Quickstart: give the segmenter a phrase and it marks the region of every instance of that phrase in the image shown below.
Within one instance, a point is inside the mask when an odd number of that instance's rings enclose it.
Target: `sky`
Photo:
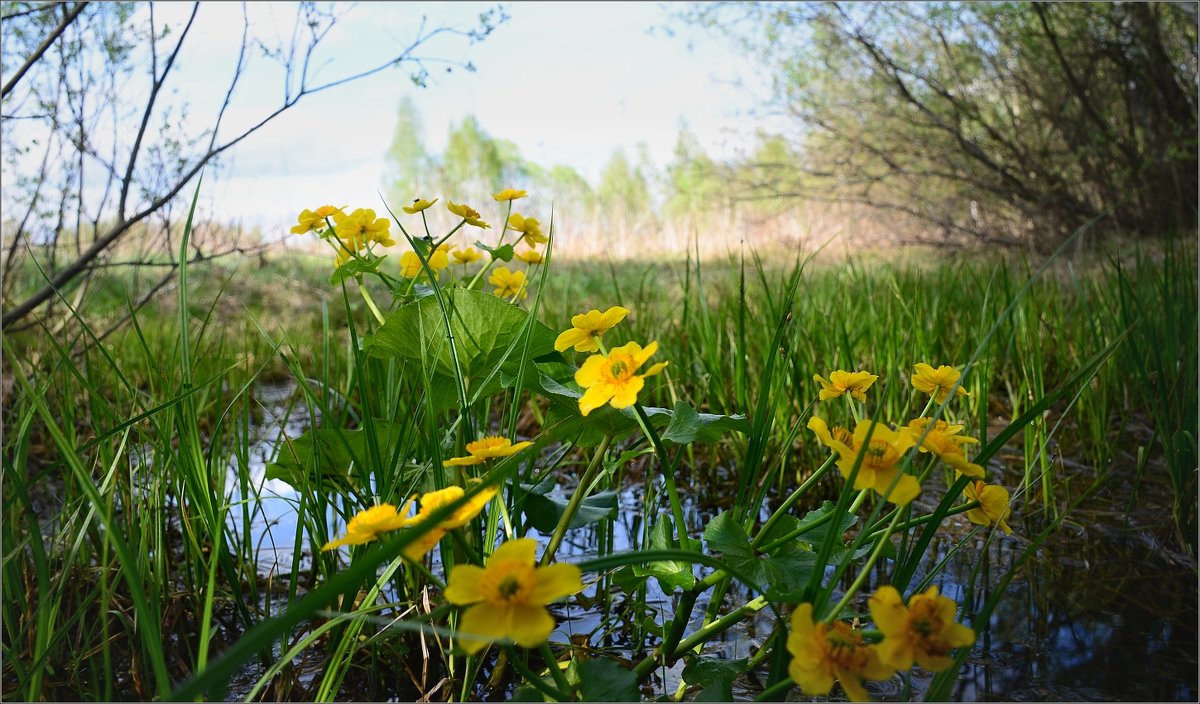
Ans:
[[[415,87],[409,77],[416,68],[412,63],[309,96],[226,154],[217,173],[207,173],[200,206],[224,219],[270,230],[291,224],[299,210],[328,202],[380,209],[385,153],[393,137],[396,109],[405,94],[415,99],[423,121],[425,145],[436,154],[444,146],[449,125],[472,113],[490,135],[515,142],[524,158],[546,166],[564,162],[594,181],[617,147],[631,156],[645,143],[652,161],[661,166],[669,160],[683,121],[712,156],[730,156],[749,145],[755,127],[745,116],[750,103],[765,92],[750,61],[717,37],[670,19],[670,7],[647,3],[517,3],[504,5],[510,18],[478,44],[456,35],[439,35],[414,53],[421,56],[475,65],[474,73],[431,60],[425,65],[431,74],[426,88]],[[494,6],[486,3],[362,3],[343,17],[310,62],[317,85],[386,62],[414,39],[424,15],[427,29],[442,25],[466,28],[477,26],[479,14]],[[188,124],[194,128],[210,123],[225,95],[241,43],[242,9],[239,3],[215,3],[202,6],[180,60],[179,82],[190,105]],[[277,108],[284,96],[283,70],[259,49],[249,54],[244,77],[233,96],[220,133],[229,136]],[[294,4],[250,3],[252,30],[269,47],[289,37],[296,17]],[[190,6],[163,4],[158,21],[181,22]]]

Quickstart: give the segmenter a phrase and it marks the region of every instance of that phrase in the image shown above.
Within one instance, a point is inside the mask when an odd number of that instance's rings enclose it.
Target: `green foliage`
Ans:
[[[774,108],[798,119],[801,157],[751,186],[750,195],[763,184],[793,196],[831,197],[870,205],[936,223],[946,232],[1009,242],[1035,237],[1053,245],[1083,223],[1105,214],[1102,227],[1147,235],[1193,231],[1197,220],[1196,14],[1175,3],[980,3],[934,2],[857,5],[706,5],[684,12],[688,19],[734,39],[757,56],[774,78]],[[765,172],[771,162],[755,160],[750,169]]]

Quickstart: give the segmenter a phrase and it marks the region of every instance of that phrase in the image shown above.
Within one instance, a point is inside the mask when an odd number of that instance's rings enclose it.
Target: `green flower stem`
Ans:
[[[547,696],[551,697],[553,701],[569,701],[570,698],[567,693],[559,691],[549,685],[531,670],[521,657],[517,654],[512,646],[506,646],[509,661],[525,680],[529,684]]]
[[[796,529],[762,547],[758,552],[769,552],[809,531],[814,528],[832,520],[835,512],[831,511],[819,517],[812,522]],[[847,514],[855,514],[870,490],[862,489],[847,510]]]
[[[713,622],[702,628],[686,639],[682,640],[671,655],[665,657],[670,658],[693,649],[713,636],[726,630],[739,622],[747,616],[754,614],[766,607],[769,603],[764,597],[759,596],[718,620]],[[637,677],[639,681],[648,676],[655,668],[658,663],[658,659],[664,657],[664,649],[661,644],[655,651],[637,664],[632,670]]]
[[[496,257],[493,255],[488,262],[472,279],[467,288],[473,290],[475,286],[483,276],[496,262]],[[512,211],[512,201],[508,201],[508,210],[501,228],[501,234],[496,246],[497,249],[503,245],[503,241],[508,228],[507,224]]]
[[[922,411],[917,418],[922,418],[926,417],[930,410],[934,405],[935,394],[931,394],[929,400],[926,405]]]
[[[559,689],[565,692],[570,692],[572,688],[561,669],[558,665],[558,661],[547,642],[539,645],[539,650],[547,666]]]
[[[556,526],[546,549],[539,564],[546,565],[550,563],[562,541],[570,523],[573,519],[582,503],[586,498],[590,486],[602,465],[602,459],[612,440],[611,435],[605,435],[597,449],[576,490],[572,495],[565,510]]]
[[[643,432],[653,445],[658,457],[664,478],[675,523],[675,530],[681,550],[692,550],[690,539],[687,534],[685,518],[681,502],[675,482],[673,465],[660,438],[640,404],[635,402],[634,406],[635,414]]]
[[[385,323],[385,319],[381,313],[360,277],[356,277],[358,288],[366,304],[376,319],[381,324]]]
[[[856,402],[851,394],[847,393],[845,397],[851,413],[854,419],[856,424],[862,421],[862,415]]]
[[[760,595],[730,613],[700,629],[687,638],[682,640],[672,654],[686,652],[707,641],[714,636],[727,630],[738,623],[746,617],[754,614],[766,607],[769,603],[766,598]]]
[[[768,519],[751,543],[751,548],[757,548],[761,542],[769,533],[777,521],[781,519],[790,509],[834,464],[837,458],[836,454],[829,457],[821,466],[792,493]]]
[[[769,687],[754,699],[755,702],[768,702],[779,701],[780,696],[790,690],[795,684],[791,678],[787,677],[781,681]]]
[[[857,577],[838,603],[830,613],[830,618],[835,617],[845,608],[864,583],[871,569],[882,553],[883,548],[888,541],[890,536],[895,529],[901,515],[903,511],[897,510],[894,514],[893,519],[884,533],[879,537],[875,547],[867,561],[862,567]]]
[[[896,531],[904,530],[927,523],[933,518],[932,514],[913,519],[894,527]],[[945,516],[953,515],[972,510],[980,506],[980,502],[976,501],[972,501],[965,504],[951,508],[946,512]],[[873,527],[872,532],[868,534],[866,540],[873,540],[884,531],[891,529],[883,528]],[[883,519],[876,524],[876,526],[883,523]]]

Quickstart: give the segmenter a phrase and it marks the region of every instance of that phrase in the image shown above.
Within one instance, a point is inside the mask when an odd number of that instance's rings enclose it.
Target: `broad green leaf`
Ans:
[[[385,254],[369,262],[358,259],[351,259],[336,269],[330,277],[330,283],[335,285],[340,283],[345,279],[354,277],[363,274],[376,272],[382,263],[387,258]]]
[[[550,328],[531,318],[526,310],[488,294],[456,288],[441,291],[450,319],[459,363],[469,380],[487,378],[500,366],[514,374],[525,351],[522,331],[527,322],[531,325],[528,351],[530,359],[554,353],[553,345],[556,335]],[[430,364],[435,372],[453,379],[455,368],[442,312],[435,296],[429,296],[405,305],[387,317],[385,324],[364,340],[364,350],[378,356],[403,358]]]
[[[729,512],[723,512],[713,519],[705,529],[704,537],[711,551],[720,552],[731,567],[754,579],[756,583],[752,587],[764,589],[764,593],[769,600],[791,602],[799,599],[815,565],[816,559],[813,552],[798,541],[792,541],[777,548],[773,553],[760,555],[752,548],[748,536]]]
[[[616,701],[629,702],[641,700],[641,694],[638,688],[636,675],[631,671],[625,669],[615,662],[605,658],[594,658],[577,663],[580,701]]]
[[[481,242],[477,241],[476,246],[490,254],[494,259],[498,259],[506,262],[510,262],[514,255],[514,247],[510,244],[506,244],[499,247],[491,247]]]
[[[682,401],[678,401],[675,405],[670,421],[662,435],[662,440],[679,444],[687,444],[695,441],[708,442],[717,440],[729,433],[734,432],[745,434],[749,432],[749,426],[744,415],[723,415],[699,413]]]
[[[633,566],[633,574],[652,576],[657,579],[663,592],[670,595],[677,588],[689,589],[696,584],[691,563],[680,561],[657,561]],[[649,549],[679,549],[679,544],[673,537],[672,521],[669,516],[660,515],[656,524],[650,531]]]
[[[532,485],[521,483],[520,487],[527,492],[524,501],[524,511],[529,524],[543,533],[551,533],[565,511],[569,500],[546,494],[535,493]],[[605,519],[616,511],[618,495],[614,490],[594,494],[583,500],[568,527],[574,529]]]
[[[703,688],[694,701],[733,701],[732,684],[735,678],[745,670],[748,660],[744,658],[735,660],[722,660],[711,658],[694,658],[684,667],[683,678],[688,685],[695,685]]]
[[[277,459],[266,468],[267,479],[279,479],[299,490],[320,479],[319,489],[323,491],[341,491],[350,485],[349,468],[352,462],[369,462],[372,456],[368,448],[369,437],[365,429],[316,429],[307,431],[299,437],[280,443]],[[398,425],[377,421],[374,425],[376,448],[379,456],[390,460],[396,443],[404,430]]]

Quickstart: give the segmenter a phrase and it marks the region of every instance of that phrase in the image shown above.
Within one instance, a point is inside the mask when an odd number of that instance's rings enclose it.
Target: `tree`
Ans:
[[[650,186],[645,169],[635,165],[630,162],[623,149],[617,148],[602,172],[597,189],[597,198],[604,218],[610,227],[622,227],[627,230],[637,227],[647,219],[653,221],[653,216]]]
[[[386,166],[388,173],[389,193],[393,202],[405,202],[419,197],[434,186],[433,162],[424,146],[422,124],[416,103],[411,95],[406,95],[401,101],[397,114],[397,120],[392,143],[386,155]]]
[[[188,108],[186,87],[178,85],[177,61],[183,48],[197,40],[191,32],[202,5],[194,3],[183,22],[166,24],[156,3],[54,3],[4,2],[3,65],[19,67],[3,81],[2,125],[6,179],[3,325],[6,329],[26,318],[68,284],[106,265],[117,242],[166,213],[184,196],[205,167],[309,96],[404,65],[412,68],[411,80],[421,85],[428,75],[427,64],[444,60],[419,58],[415,51],[439,35],[455,35],[469,42],[480,41],[508,17],[500,10],[485,12],[476,28],[428,27],[423,21],[408,44],[380,64],[345,69],[340,75],[319,81],[315,76],[324,66],[317,51],[348,10],[306,2],[296,5],[291,36],[278,43],[253,35],[248,14],[253,8],[243,5],[240,48],[224,97],[207,129],[191,129],[181,117]],[[222,129],[248,65],[260,57],[282,68],[281,99],[277,106],[227,132]],[[17,303],[11,275],[22,257],[35,257],[50,280]]]
[[[703,5],[688,18],[734,35],[775,73],[775,106],[799,122],[801,165],[780,176],[779,193],[863,203],[936,223],[948,234],[964,234],[990,241],[1016,242],[1050,234],[1050,241],[1097,217],[1105,227],[1144,235],[1196,228],[1197,39],[1195,5],[1120,3],[940,3]]]

